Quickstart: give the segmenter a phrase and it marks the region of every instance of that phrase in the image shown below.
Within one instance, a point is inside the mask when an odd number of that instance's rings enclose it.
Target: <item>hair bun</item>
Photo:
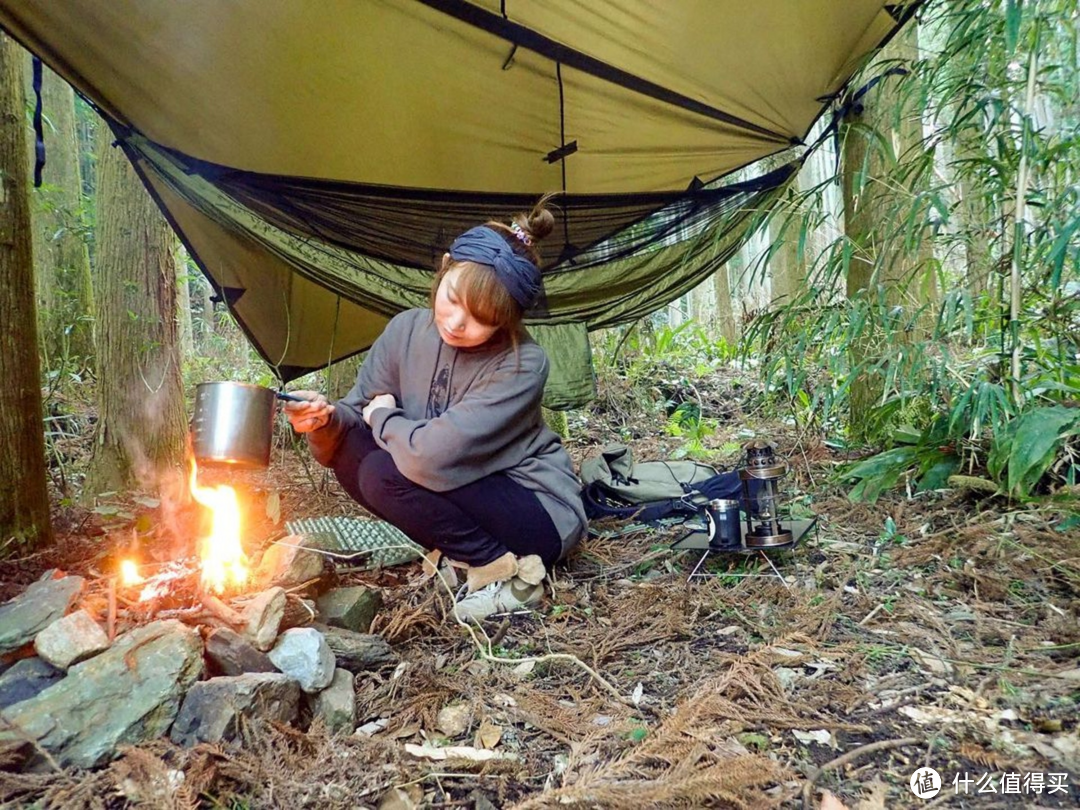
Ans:
[[[527,220],[524,224],[525,229],[529,232],[530,236],[534,242],[542,240],[551,233],[554,228],[555,222],[554,215],[544,205],[544,199],[528,214]]]

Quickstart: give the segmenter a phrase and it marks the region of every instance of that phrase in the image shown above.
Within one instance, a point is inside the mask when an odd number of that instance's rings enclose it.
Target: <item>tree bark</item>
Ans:
[[[716,309],[716,323],[721,335],[730,346],[736,346],[740,338],[739,328],[734,317],[730,279],[731,265],[738,260],[738,256],[733,256],[731,260],[713,274],[713,280]]]
[[[204,351],[210,348],[210,338],[216,333],[215,314],[213,298],[214,290],[208,281],[200,273],[199,280],[199,288],[201,292],[201,320],[200,345]]]
[[[992,295],[996,306],[997,286],[993,281],[996,263],[992,247],[995,216],[992,204],[967,169],[954,176],[958,199],[957,210],[960,229],[963,235],[965,258],[965,287],[973,299],[986,294]],[[972,127],[957,133],[954,142],[955,158],[957,162],[985,156],[986,149],[979,139],[976,130]]]
[[[861,98],[862,113],[850,113],[842,125],[842,180],[845,234],[853,248],[846,283],[848,298],[863,300],[863,330],[853,337],[848,350],[853,370],[866,366],[894,349],[893,342],[908,341],[927,328],[926,320],[916,314],[922,305],[937,300],[931,244],[923,212],[911,209],[921,175],[916,172],[905,175],[895,170],[900,162],[914,161],[922,136],[920,112],[901,86],[906,76],[888,76]],[[856,440],[866,439],[866,417],[884,394],[882,379],[859,370],[850,389],[849,431]],[[917,55],[917,29],[909,24],[886,49],[882,59],[914,59]],[[912,229],[915,234],[906,238],[900,235],[908,218],[922,218],[923,222]]]
[[[190,291],[190,276],[188,268],[186,251],[177,243],[173,256],[177,278],[177,315],[181,358],[182,363],[194,355],[194,343],[193,320]]]
[[[806,276],[805,257],[799,250],[802,220],[796,207],[801,176],[801,171],[783,200],[778,202],[774,215],[769,217],[766,243],[772,251],[768,259],[769,297],[770,308],[789,305],[796,298],[804,283]],[[785,164],[790,156],[780,155],[763,162],[763,171],[771,171]]]
[[[41,344],[49,363],[55,365],[67,359],[83,366],[91,356],[93,305],[89,258],[86,241],[80,157],[76,132],[74,91],[66,82],[47,68],[43,68],[41,89],[46,157],[42,187],[31,190],[31,211]],[[31,56],[25,58],[26,86],[32,88]],[[35,147],[31,128],[27,148],[33,165]]]
[[[176,273],[173,256],[174,236],[120,147],[112,147],[113,136],[107,125],[98,127],[97,222],[95,291],[98,308],[95,336],[98,358],[99,421],[93,457],[85,488],[85,495],[140,484],[151,491],[160,489],[182,461],[186,431],[178,345]]]
[[[0,32],[0,187],[0,381],[0,503],[0,557],[22,546],[37,547],[52,540],[49,512],[36,325],[25,128],[25,103],[22,80],[23,50],[5,34]]]
[[[798,295],[806,278],[805,259],[799,252],[800,234],[800,221],[797,213],[789,209],[780,209],[785,212],[778,218],[769,219],[769,243],[778,242],[770,258],[769,266],[770,276],[770,305],[776,307],[789,306]]]

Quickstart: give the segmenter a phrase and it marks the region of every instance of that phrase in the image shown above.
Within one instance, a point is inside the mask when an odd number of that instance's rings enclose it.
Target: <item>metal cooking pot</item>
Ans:
[[[234,382],[210,382],[197,385],[191,429],[194,458],[198,464],[225,464],[246,467],[267,467],[270,460],[273,423],[277,398],[293,401],[303,401],[299,398],[261,386]]]

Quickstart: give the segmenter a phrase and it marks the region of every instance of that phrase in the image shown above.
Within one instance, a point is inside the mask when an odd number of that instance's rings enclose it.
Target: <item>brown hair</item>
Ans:
[[[445,254],[431,287],[430,300],[433,309],[438,288],[446,274],[452,269],[461,267],[456,286],[472,315],[478,322],[508,333],[516,349],[524,310],[499,280],[491,267],[471,261],[455,261]],[[548,193],[540,199],[529,213],[517,213],[511,219],[512,225],[490,220],[483,225],[499,233],[516,253],[527,258],[539,268],[541,261],[537,243],[553,231],[555,222],[553,213],[545,206],[553,195]],[[529,244],[522,240],[514,230],[513,224],[528,238]]]

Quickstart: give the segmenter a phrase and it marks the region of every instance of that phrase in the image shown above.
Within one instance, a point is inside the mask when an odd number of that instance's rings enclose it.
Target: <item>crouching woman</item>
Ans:
[[[570,458],[558,438],[542,421],[541,400],[548,372],[548,358],[522,327],[522,316],[541,292],[537,242],[550,232],[555,220],[542,203],[528,215],[517,215],[510,225],[492,221],[462,233],[444,256],[433,285],[430,308],[409,310],[394,317],[369,351],[351,393],[333,405],[315,392],[295,392],[307,401],[286,404],[285,411],[294,429],[306,435],[315,459],[332,470],[346,492],[364,508],[401,529],[416,542],[467,569],[467,583],[454,608],[460,619],[473,619],[537,604],[542,597],[544,573],[586,534],[586,520]]]

